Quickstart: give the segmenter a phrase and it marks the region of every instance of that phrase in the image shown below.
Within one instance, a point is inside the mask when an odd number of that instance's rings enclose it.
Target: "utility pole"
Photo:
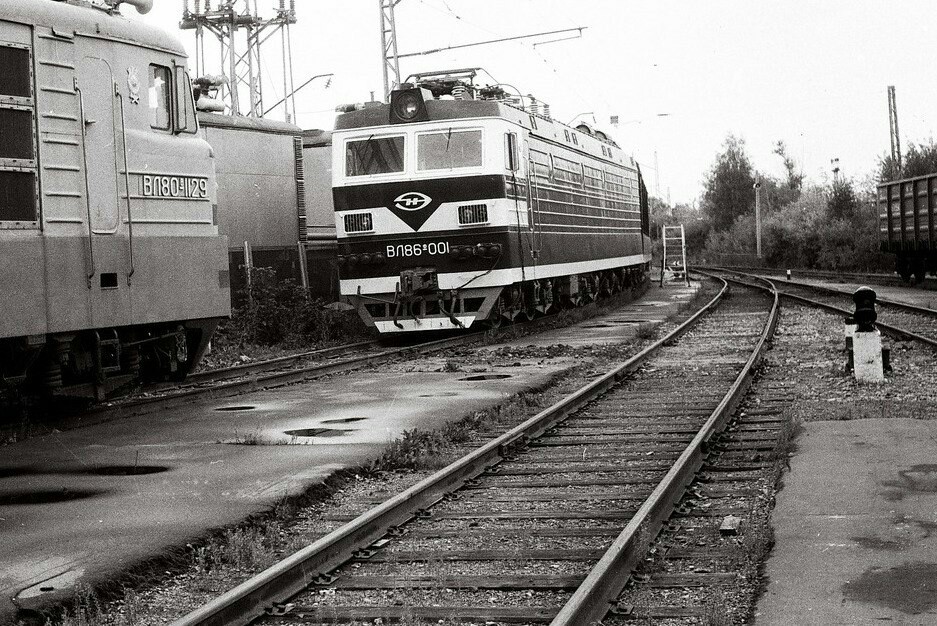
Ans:
[[[379,0],[381,23],[382,60],[384,87],[384,100],[388,101],[391,91],[401,83],[396,32],[395,15],[395,7],[402,0]]]
[[[899,173],[902,167],[902,160],[898,124],[898,120],[895,90],[895,86],[887,86],[889,118],[891,155],[894,163],[898,166]]]
[[[654,159],[655,181],[655,194],[657,198],[661,198],[660,191],[660,180],[659,169],[658,154],[656,150],[654,152]]]
[[[209,32],[218,39],[220,50],[220,68],[227,81],[222,87],[221,97],[226,103],[232,115],[245,115],[253,117],[264,117],[263,97],[264,67],[261,61],[261,46],[280,30],[281,36],[284,88],[285,93],[293,86],[291,46],[289,34],[289,26],[296,23],[295,0],[290,0],[288,9],[285,0],[280,0],[272,18],[260,18],[255,0],[251,9],[251,0],[243,0],[243,8],[238,9],[239,0],[194,0],[194,10],[190,10],[190,0],[184,0],[183,13],[180,28],[184,30],[194,30],[196,37],[196,72],[205,76],[206,51],[205,46],[205,32]],[[289,101],[284,99],[285,119],[290,122]],[[249,101],[242,103],[240,87],[245,87]]]
[[[756,171],[755,176],[754,191],[755,189],[755,207],[756,229],[756,254],[759,259],[762,258],[762,244],[761,211],[761,188],[762,186],[760,176]]]

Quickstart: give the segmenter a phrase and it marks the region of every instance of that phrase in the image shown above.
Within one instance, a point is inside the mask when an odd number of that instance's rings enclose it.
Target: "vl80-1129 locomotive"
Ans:
[[[341,296],[358,310],[365,322],[382,333],[467,328],[480,321],[493,325],[521,316],[530,317],[560,306],[573,306],[645,281],[651,258],[647,194],[637,164],[603,133],[583,124],[574,128],[552,120],[538,104],[508,97],[500,87],[475,88],[472,69],[454,73],[422,75],[392,93],[389,104],[370,104],[339,115],[333,135],[333,186]]]
[[[231,313],[226,239],[218,234],[215,216],[216,183],[211,148],[199,135],[193,92],[185,66],[186,54],[176,38],[118,14],[122,0],[3,0],[0,4],[0,288],[4,298],[0,320],[0,393],[24,390],[31,395],[103,396],[142,377],[181,378],[198,362],[218,321]],[[146,13],[152,0],[125,0]]]

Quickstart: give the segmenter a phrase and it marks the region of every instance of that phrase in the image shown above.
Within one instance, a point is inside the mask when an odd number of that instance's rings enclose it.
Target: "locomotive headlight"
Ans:
[[[418,87],[411,87],[393,91],[391,97],[389,122],[392,124],[425,121],[429,119],[426,108],[425,101],[432,98],[431,93]]]
[[[419,110],[419,102],[414,93],[411,92],[403,95],[405,96],[399,101],[398,109],[401,117],[408,120],[413,119],[417,114]]]

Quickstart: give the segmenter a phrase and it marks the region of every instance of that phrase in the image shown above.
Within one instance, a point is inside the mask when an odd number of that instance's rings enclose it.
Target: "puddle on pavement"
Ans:
[[[899,481],[888,481],[882,484],[886,487],[892,488],[884,495],[887,501],[899,501],[911,493],[937,493],[937,464],[918,464],[898,472],[899,476]]]
[[[459,395],[458,393],[454,392],[438,392],[440,393],[420,394],[417,396],[419,397],[427,398],[432,397],[455,397]]]
[[[95,497],[106,493],[106,490],[89,490],[85,489],[73,490],[66,489],[52,490],[43,490],[16,492],[0,492],[0,506],[34,505],[51,504],[85,499]]]
[[[0,468],[0,479],[4,478],[8,478],[21,476],[41,474],[42,472],[33,468]]]
[[[217,407],[214,411],[226,412],[230,412],[247,411],[252,410],[256,408],[255,406],[247,405],[238,405],[234,406]]]
[[[509,374],[481,374],[465,377],[458,380],[462,381],[476,381],[497,380],[506,379],[512,376]]]
[[[138,465],[106,465],[80,469],[69,473],[85,475],[114,476],[133,476],[155,474],[169,471],[169,468],[164,466]]]
[[[350,417],[348,418],[337,418],[324,420],[320,423],[327,424],[339,424],[352,423],[367,420],[367,417]]]
[[[876,551],[902,551],[907,549],[910,545],[910,539],[904,538],[897,540],[888,540],[875,537],[854,536],[850,539],[863,548]]]
[[[338,437],[355,431],[351,429],[313,428],[309,428],[307,429],[297,429],[284,431],[285,434],[291,437]]]
[[[887,569],[881,568],[869,568],[857,579],[843,584],[843,592],[846,599],[878,605],[912,615],[918,615],[932,610],[937,604],[937,563],[915,562]]]

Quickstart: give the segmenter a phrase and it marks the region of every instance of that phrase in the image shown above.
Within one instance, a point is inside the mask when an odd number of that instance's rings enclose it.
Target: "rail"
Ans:
[[[768,340],[774,333],[778,320],[779,301],[778,292],[774,290],[774,300],[768,320],[754,351],[724,398],[664,478],[621,533],[615,540],[552,622],[550,626],[579,626],[596,623],[603,618],[625,585],[632,570],[642,556],[637,548],[643,536],[656,537],[663,523],[669,516],[683,492],[703,465],[710,439],[723,429],[750,385],[754,368],[760,360]]]

